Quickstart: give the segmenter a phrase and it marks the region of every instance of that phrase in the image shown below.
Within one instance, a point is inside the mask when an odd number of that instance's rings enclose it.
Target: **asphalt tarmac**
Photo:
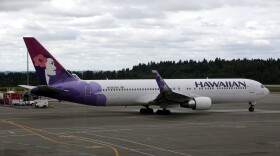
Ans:
[[[262,100],[258,101],[254,112],[248,112],[249,105],[245,103],[239,104],[221,104],[213,105],[212,110],[206,111],[195,111],[184,108],[175,108],[171,109],[172,115],[143,115],[139,114],[140,107],[97,107],[81,105],[65,102],[52,102],[50,108],[44,109],[36,109],[31,106],[21,106],[5,107],[0,104],[0,156],[92,156],[178,156],[182,155],[187,156],[199,156],[204,155],[209,156],[230,155],[230,156],[267,155],[280,156],[280,94],[272,94]]]

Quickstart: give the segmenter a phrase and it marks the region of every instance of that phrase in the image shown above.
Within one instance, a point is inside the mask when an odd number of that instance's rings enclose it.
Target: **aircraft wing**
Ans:
[[[173,91],[169,92],[163,92],[158,95],[156,100],[161,100],[161,101],[165,100],[171,102],[178,103],[182,103],[188,101],[189,101],[190,97],[181,93]]]
[[[135,102],[141,104],[145,105],[150,104],[156,104],[154,100],[155,99],[157,98],[158,94],[158,93],[154,94],[146,94],[139,97],[135,100]]]
[[[180,104],[181,103],[187,102],[191,99],[198,96],[198,95],[193,94],[189,94],[187,95],[179,92],[173,91],[172,90],[165,82],[160,75],[156,70],[153,70],[154,77],[157,83],[160,90],[160,94],[158,94],[158,96],[152,101],[156,102],[164,107],[165,107],[168,105]]]
[[[61,89],[46,85],[33,86],[25,85],[18,85],[21,87],[28,89],[32,91],[32,90],[36,90],[37,92],[52,93],[65,93],[69,91],[67,90],[65,90]]]

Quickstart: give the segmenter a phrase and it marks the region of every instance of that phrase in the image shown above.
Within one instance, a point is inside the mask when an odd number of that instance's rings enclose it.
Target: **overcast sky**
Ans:
[[[205,58],[209,60],[218,57],[225,59],[250,58],[258,58],[263,59],[280,57],[280,0],[274,0],[72,0],[0,0],[0,54],[1,62],[0,71],[26,71],[26,49],[22,36],[33,36],[66,68],[70,70],[119,70],[123,68],[129,68],[140,63],[146,63],[150,61],[183,60],[193,59],[198,60]],[[30,69],[34,71],[34,67],[30,65]]]

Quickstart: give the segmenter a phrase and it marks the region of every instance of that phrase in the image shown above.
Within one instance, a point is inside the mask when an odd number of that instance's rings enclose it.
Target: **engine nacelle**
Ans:
[[[211,109],[212,102],[210,98],[208,97],[198,97],[194,98],[191,100],[189,102],[180,104],[180,106],[186,108],[190,108],[194,110],[206,110]]]

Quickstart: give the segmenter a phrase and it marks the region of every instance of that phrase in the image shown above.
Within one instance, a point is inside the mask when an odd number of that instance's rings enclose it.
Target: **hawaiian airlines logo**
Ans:
[[[204,82],[195,82],[195,86],[198,87],[202,87],[200,88],[206,87],[210,88],[214,87],[218,87],[216,88],[221,87],[246,87],[246,82],[242,81],[244,82],[240,81],[218,81],[216,82],[206,81]]]
[[[47,58],[41,54],[38,55],[33,58],[34,66],[44,68],[45,70],[45,77],[47,85],[49,84],[49,81],[51,76],[55,76],[56,74],[56,69],[54,61],[52,58]]]

